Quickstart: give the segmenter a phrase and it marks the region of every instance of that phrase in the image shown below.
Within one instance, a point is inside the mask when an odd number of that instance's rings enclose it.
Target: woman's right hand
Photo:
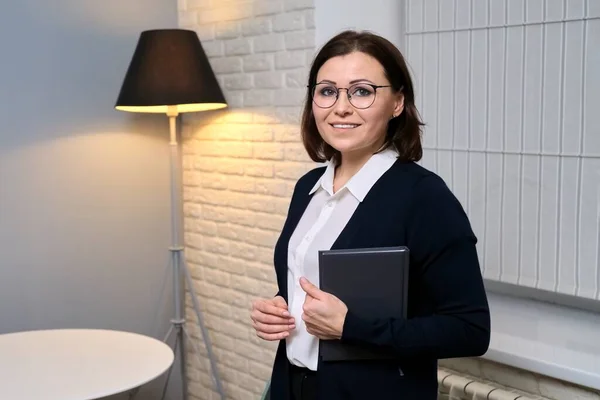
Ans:
[[[286,302],[281,296],[277,296],[272,299],[259,299],[254,301],[252,305],[251,317],[253,322],[252,326],[256,331],[257,336],[265,340],[273,341],[283,339],[289,336],[291,330],[295,329],[295,323],[294,318],[290,316]]]

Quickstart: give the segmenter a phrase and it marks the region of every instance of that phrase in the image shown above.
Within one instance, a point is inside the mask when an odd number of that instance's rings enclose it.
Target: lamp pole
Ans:
[[[194,311],[203,337],[211,368],[213,381],[221,399],[225,400],[225,395],[219,375],[209,335],[205,325],[198,300],[194,290],[190,272],[185,261],[184,248],[182,241],[183,231],[183,215],[181,158],[180,149],[177,139],[176,121],[179,114],[176,106],[169,106],[167,112],[170,129],[170,142],[171,202],[171,244],[169,248],[171,255],[171,265],[173,272],[174,316],[171,320],[171,326],[163,340],[167,342],[172,333],[175,332],[175,341],[174,348],[176,353],[179,349],[179,355],[182,378],[184,400],[188,399],[188,385],[186,373],[186,363],[187,357],[185,343],[191,344],[201,364],[200,351],[192,339],[185,326],[185,284],[187,283]],[[168,373],[161,399],[165,398],[167,387],[172,370],[172,366]],[[184,342],[184,336],[188,340]]]

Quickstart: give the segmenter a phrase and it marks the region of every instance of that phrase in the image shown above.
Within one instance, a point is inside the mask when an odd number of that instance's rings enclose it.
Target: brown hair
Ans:
[[[404,109],[399,116],[390,120],[387,130],[385,144],[381,150],[394,146],[397,150],[402,161],[418,161],[422,158],[421,131],[422,122],[415,104],[413,86],[410,74],[403,56],[396,46],[384,38],[373,33],[348,30],[340,33],[332,38],[322,47],[314,59],[310,70],[305,103],[301,123],[302,140],[308,154],[314,162],[322,162],[333,158],[335,163],[339,163],[339,152],[324,141],[318,131],[312,110],[312,99],[311,88],[315,85],[318,72],[325,62],[334,57],[346,55],[355,52],[362,52],[376,59],[381,64],[394,92],[401,91],[404,96]]]

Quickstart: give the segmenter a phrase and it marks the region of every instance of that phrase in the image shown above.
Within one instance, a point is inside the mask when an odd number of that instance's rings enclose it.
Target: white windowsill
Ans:
[[[482,358],[545,375],[591,388],[600,390],[600,314],[527,299],[513,297],[495,293],[488,293],[492,320],[492,336],[489,350]]]

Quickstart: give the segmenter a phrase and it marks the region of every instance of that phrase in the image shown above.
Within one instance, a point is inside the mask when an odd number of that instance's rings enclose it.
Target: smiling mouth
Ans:
[[[337,129],[353,129],[361,125],[359,124],[329,124],[333,127]]]

